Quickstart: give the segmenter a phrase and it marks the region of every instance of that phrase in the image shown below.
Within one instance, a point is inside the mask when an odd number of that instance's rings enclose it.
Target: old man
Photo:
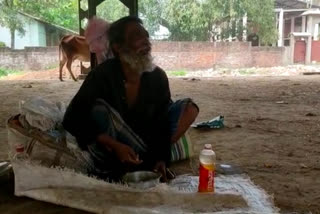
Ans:
[[[148,33],[143,26],[139,18],[127,16],[111,24],[108,35],[114,58],[107,60],[91,71],[77,93],[72,100],[66,112],[63,123],[65,129],[75,136],[81,148],[88,151],[94,163],[94,167],[90,173],[103,179],[118,180],[125,172],[139,170],[151,170],[161,173],[163,182],[173,177],[168,168],[170,157],[170,146],[181,137],[198,115],[199,110],[196,104],[190,99],[179,100],[174,103],[171,99],[168,78],[163,70],[152,63],[151,46]]]

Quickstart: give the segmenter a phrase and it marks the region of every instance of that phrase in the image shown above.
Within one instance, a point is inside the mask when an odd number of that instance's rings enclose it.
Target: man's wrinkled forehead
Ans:
[[[137,22],[130,22],[126,25],[125,32],[126,38],[128,38],[138,35],[147,35],[145,36],[149,37],[149,35],[147,31],[142,24],[141,24]]]

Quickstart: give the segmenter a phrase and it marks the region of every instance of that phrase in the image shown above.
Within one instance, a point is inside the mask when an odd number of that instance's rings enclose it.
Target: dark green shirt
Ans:
[[[107,60],[89,73],[79,90],[68,107],[63,122],[64,128],[77,138],[78,143],[84,150],[89,143],[95,142],[99,133],[90,117],[90,113],[94,103],[99,98],[104,100],[116,110],[117,110],[123,119],[132,129],[148,146],[155,159],[160,160],[168,160],[170,153],[170,132],[168,118],[168,107],[171,102],[171,98],[168,79],[164,71],[158,67],[151,72],[146,72],[142,73],[136,104],[129,109],[126,100],[125,81],[125,77],[122,70],[120,61],[116,58]]]

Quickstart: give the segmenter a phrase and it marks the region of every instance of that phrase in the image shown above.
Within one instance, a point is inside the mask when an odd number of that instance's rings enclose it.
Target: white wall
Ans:
[[[25,21],[24,26],[25,33],[23,36],[16,31],[15,34],[15,49],[22,49],[27,46],[32,46],[36,47],[41,46],[46,46],[46,39],[45,28],[44,24],[41,23],[35,20],[21,15],[22,19]],[[9,29],[5,28],[4,28],[0,26],[0,41],[4,42],[9,48],[11,45],[11,38]]]
[[[315,16],[314,15],[313,20],[312,27],[313,25],[312,34],[313,35],[315,40],[319,40],[319,28],[320,18],[319,16]],[[316,26],[317,25],[319,26]]]

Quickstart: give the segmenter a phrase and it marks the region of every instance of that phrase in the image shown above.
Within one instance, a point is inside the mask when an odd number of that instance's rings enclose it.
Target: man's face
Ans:
[[[121,59],[130,65],[132,69],[140,73],[147,71],[152,71],[153,69],[151,53],[151,44],[149,40],[149,33],[145,30],[143,26],[138,23],[132,22],[127,25],[124,45],[120,48],[119,55]]]
[[[138,23],[132,22],[127,25],[125,40],[125,46],[130,49],[136,54],[141,56],[147,54],[152,51],[151,50],[151,44],[149,40],[149,33],[145,30],[143,26]]]

